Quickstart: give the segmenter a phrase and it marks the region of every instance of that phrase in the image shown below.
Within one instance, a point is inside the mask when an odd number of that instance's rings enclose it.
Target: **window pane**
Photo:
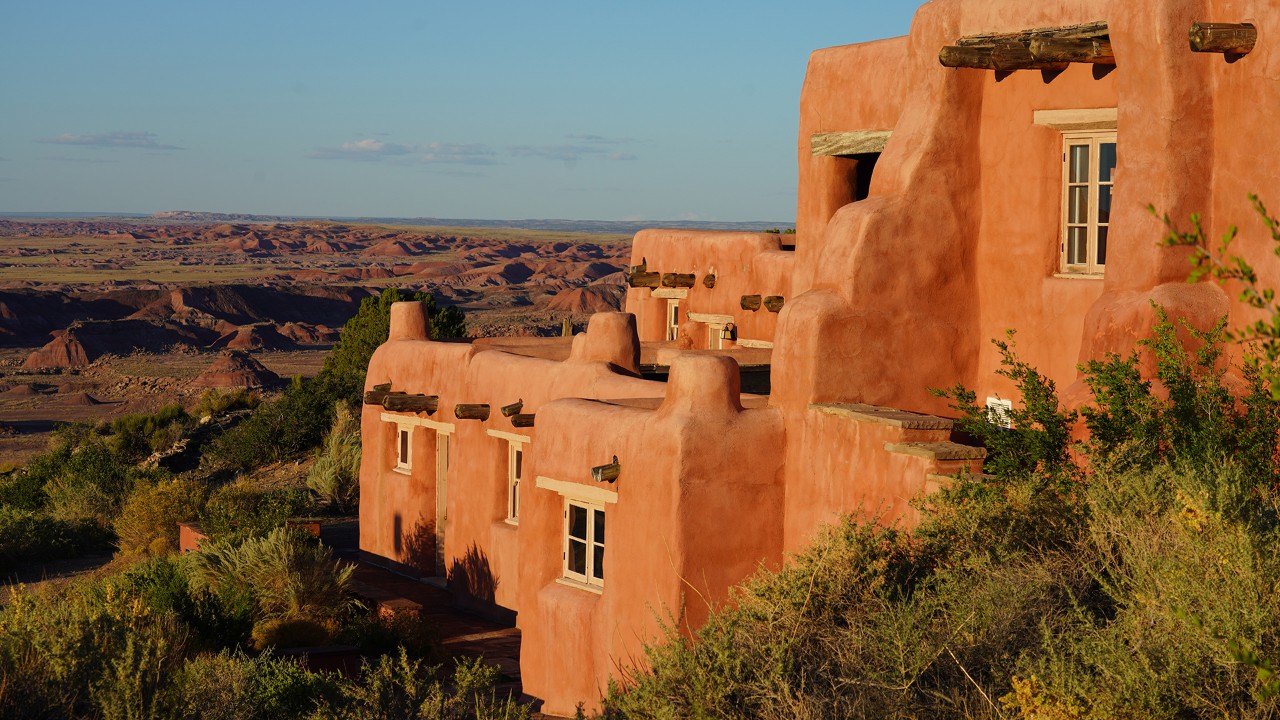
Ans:
[[[400,431],[399,436],[400,443],[399,454],[399,460],[402,464],[407,463],[409,451],[409,441],[410,435],[408,431]]]
[[[514,478],[518,480],[522,478],[522,472],[523,450],[515,450],[514,467]]]
[[[1096,265],[1105,265],[1107,243],[1108,227],[1102,226],[1098,228],[1098,237],[1096,261]]]
[[[596,545],[594,549],[593,563],[593,570],[592,575],[597,579],[603,580],[604,576],[603,565],[604,550],[603,546]]]
[[[1078,187],[1070,187],[1068,195],[1068,223],[1084,223],[1088,222],[1088,186],[1080,186]]]
[[[1115,142],[1108,143],[1100,143],[1099,148],[1099,181],[1106,183],[1113,182],[1113,175],[1117,160],[1117,147]]]
[[[519,482],[513,484],[511,494],[511,505],[509,512],[510,517],[517,518],[519,514]]]
[[[1076,183],[1084,183],[1089,181],[1089,145],[1071,145],[1069,148],[1069,182]]]
[[[595,543],[602,544],[605,542],[605,513],[601,510],[593,510],[594,518],[594,534],[593,539]]]
[[[1067,248],[1067,263],[1070,265],[1083,264],[1087,262],[1087,240],[1088,230],[1084,227],[1073,227],[1068,229]]]
[[[585,542],[587,538],[587,509],[576,505],[570,505],[569,510],[569,534],[571,538],[576,538]]]
[[[1104,185],[1099,187],[1097,222],[1102,223],[1109,223],[1109,213],[1111,208],[1112,194],[1112,187]]]
[[[570,539],[568,544],[567,569],[569,572],[582,575],[586,575],[586,555],[587,547],[585,543],[576,540]]]

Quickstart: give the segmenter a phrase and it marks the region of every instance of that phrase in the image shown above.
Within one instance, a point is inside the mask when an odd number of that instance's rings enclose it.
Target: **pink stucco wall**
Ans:
[[[453,424],[444,554],[448,560],[490,573],[492,596],[480,599],[520,614],[523,686],[553,713],[570,714],[578,700],[593,708],[608,677],[640,658],[641,643],[657,636],[655,612],[694,628],[736,581],[808,544],[821,524],[860,510],[890,522],[915,522],[911,499],[961,469],[980,470],[980,456],[947,444],[951,433],[935,418],[895,425],[858,403],[944,415],[948,408],[928,390],[962,383],[985,395],[1017,398],[989,341],[1015,328],[1019,355],[1055,380],[1069,402],[1085,402],[1076,363],[1111,352],[1129,353],[1153,322],[1152,300],[1203,326],[1227,312],[1237,324],[1255,317],[1214,284],[1186,284],[1187,252],[1160,246],[1164,226],[1145,209],[1148,203],[1178,220],[1200,212],[1214,236],[1235,222],[1246,230],[1238,244],[1272,287],[1280,283],[1280,265],[1245,196],[1255,191],[1280,208],[1280,170],[1264,154],[1280,99],[1280,49],[1266,39],[1280,34],[1280,8],[1261,0],[1086,0],[1027,3],[1016,0],[935,0],[920,7],[907,37],[813,52],[801,95],[796,236],[656,230],[636,235],[632,262],[653,271],[697,274],[680,310],[733,317],[740,339],[772,342],[772,395],[743,407],[735,358],[745,363],[745,351],[705,352],[706,326],[686,322],[678,340],[666,344],[666,300],[641,287],[628,290],[626,312],[596,316],[564,361],[512,354],[490,346],[428,342],[417,306],[397,306],[392,336],[370,363],[369,383],[441,396],[433,421]],[[1117,107],[1119,161],[1105,277],[1060,277],[1061,134],[1034,122],[1035,111]],[[433,557],[437,491],[434,463],[416,463],[409,476],[395,472],[395,426],[365,407],[361,549],[386,559],[413,564],[415,551]],[[955,70],[939,66],[938,50],[965,35],[1080,23],[1107,20],[1118,66],[1110,70],[1075,65],[1059,73]],[[605,588],[599,592],[562,582],[565,496],[578,487],[608,490]],[[891,130],[866,199],[853,202],[846,162],[811,155],[813,133]],[[1237,61],[1189,52],[1185,33],[1193,20],[1256,23],[1261,41],[1253,53]],[[507,444],[486,429],[529,436],[520,522],[505,522]],[[636,377],[642,339],[650,356],[672,367],[668,384]],[[521,398],[537,427],[516,431],[496,409]],[[785,296],[781,313],[741,310],[741,295]],[[458,403],[489,403],[495,411],[487,422],[451,418]],[[598,486],[589,471],[617,456],[623,471],[615,483]],[[419,427],[414,436],[416,457],[432,457],[436,431]],[[700,283],[709,272],[718,278],[713,290]]]

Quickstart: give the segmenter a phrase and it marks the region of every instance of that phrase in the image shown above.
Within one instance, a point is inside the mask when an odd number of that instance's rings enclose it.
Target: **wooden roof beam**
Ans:
[[[1026,44],[1039,37],[1049,37],[1061,39],[1101,38],[1109,36],[1109,27],[1106,21],[1097,21],[1083,24],[1038,28],[1009,33],[985,33],[961,37],[955,45],[963,47],[991,47],[1007,41],[1017,41]]]
[[[1032,39],[1028,48],[1032,57],[1041,62],[1050,63],[1058,62],[1065,63],[1084,63],[1115,66],[1115,60],[1109,39],[1090,38],[1070,39],[1047,37]]]
[[[1204,53],[1220,53],[1225,55],[1242,56],[1252,51],[1257,41],[1257,29],[1252,23],[1210,23],[1194,22],[1189,31],[1190,48],[1193,52]]]

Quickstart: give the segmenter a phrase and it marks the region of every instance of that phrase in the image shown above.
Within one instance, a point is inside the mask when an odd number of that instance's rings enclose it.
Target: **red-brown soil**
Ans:
[[[236,388],[259,389],[276,387],[280,382],[280,377],[271,371],[247,353],[240,350],[231,350],[218,357],[205,371],[195,378],[193,385],[199,388]]]
[[[0,430],[0,466],[25,459],[45,446],[48,431],[58,422],[95,421],[130,412],[149,412],[171,402],[194,403],[206,385],[271,386],[272,376],[313,375],[361,300],[389,286],[432,292],[439,302],[463,309],[471,336],[524,336],[558,334],[564,317],[580,328],[589,313],[618,307],[629,244],[624,236],[546,231],[432,229],[334,223],[176,223],[161,221],[0,221]],[[241,350],[233,361],[222,354]]]

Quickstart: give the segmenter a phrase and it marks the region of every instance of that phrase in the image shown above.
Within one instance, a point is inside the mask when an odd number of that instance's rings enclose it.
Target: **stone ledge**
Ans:
[[[808,408],[828,414],[866,422],[873,422],[911,430],[950,430],[953,425],[953,420],[889,408],[864,404],[814,403]]]
[[[935,461],[958,460],[980,460],[986,457],[986,452],[984,448],[971,446],[950,442],[906,442],[904,443],[885,443],[885,450],[889,452],[909,455]]]

